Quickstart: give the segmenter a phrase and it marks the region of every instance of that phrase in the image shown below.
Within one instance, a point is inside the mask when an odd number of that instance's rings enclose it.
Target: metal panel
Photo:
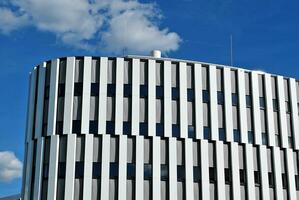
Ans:
[[[49,99],[48,118],[47,135],[53,135],[55,134],[56,126],[56,120],[57,106],[58,90],[58,86],[59,68],[59,59],[56,59],[51,61],[51,67],[50,84]]]
[[[192,139],[187,138],[186,140],[185,138],[185,147],[184,151],[185,155],[185,186],[186,196],[186,200],[192,200],[194,199],[194,195],[193,176],[193,146]]]
[[[41,198],[41,194],[42,178],[43,164],[44,146],[44,138],[40,138],[37,140],[36,157],[35,173],[34,188],[33,199],[39,200]]]
[[[92,181],[93,163],[93,135],[91,134],[87,134],[85,137],[85,142],[84,161],[84,169],[83,188],[83,199],[91,199],[92,197]]]
[[[257,72],[252,72],[251,80],[252,86],[252,95],[253,103],[253,116],[254,126],[255,140],[255,144],[262,144],[261,133],[261,128],[260,111],[259,94],[258,76]]]
[[[194,67],[194,73],[195,91],[195,120],[196,138],[198,139],[202,139],[203,137],[203,113],[202,94],[202,66],[198,64],[195,64]]]
[[[176,142],[176,138],[174,138],[170,137],[169,140],[169,178],[169,199],[173,200],[177,200],[177,163]]]
[[[102,160],[101,179],[101,200],[109,200],[109,174],[110,152],[110,135],[103,135],[102,142]]]
[[[211,139],[214,140],[218,140],[218,115],[217,91],[217,86],[216,79],[217,81],[216,72],[216,66],[212,65],[210,65],[209,70],[209,77],[210,95],[210,115],[211,133]]]
[[[237,73],[238,79],[238,89],[239,107],[239,113],[240,121],[239,119],[240,125],[241,141],[242,143],[246,143],[248,142],[247,123],[247,117],[246,106],[246,102],[245,79],[244,70],[238,69]],[[226,122],[227,124],[227,121]]]
[[[57,187],[58,169],[58,164],[59,146],[59,136],[57,135],[52,135],[51,138],[50,150],[49,171],[48,186],[47,199],[56,199]]]
[[[292,149],[286,149],[286,160],[287,174],[288,188],[289,200],[297,200],[296,193],[295,177],[294,168],[293,153]]]
[[[149,60],[148,63],[148,135],[151,136],[155,136],[156,134],[156,84],[155,86],[156,72],[155,61],[153,60]]]
[[[171,62],[169,61],[164,61],[164,136],[167,137],[171,137],[172,135],[172,117],[171,119],[172,113],[172,106],[171,85]]]
[[[143,159],[144,152],[143,141],[143,136],[136,136],[136,149],[139,149],[137,150],[136,151],[136,172],[135,176],[136,180],[135,185],[135,199],[142,200],[143,200],[144,194],[143,196],[144,185],[143,187],[144,179],[144,174],[143,170],[144,166]]]
[[[247,174],[246,172],[247,188],[247,199],[254,200],[255,200],[255,189],[254,172],[253,155],[253,148],[251,144],[246,144],[245,147],[245,159]]]
[[[208,145],[208,141],[206,140],[202,140],[200,141],[201,151],[201,156],[200,154],[201,162],[201,168],[202,184],[201,183],[202,198],[200,199],[210,199],[210,191],[209,187],[210,183],[209,176],[209,156]]]
[[[266,104],[266,110],[267,118],[266,122],[267,124],[268,140],[269,146],[275,146],[275,134],[274,123],[273,106],[272,87],[271,79],[271,75],[269,74],[265,74],[265,90],[266,96],[265,94]]]
[[[74,84],[75,64],[75,57],[69,57],[67,58],[66,73],[65,92],[64,110],[63,129],[63,134],[71,134],[72,132],[72,126],[73,106],[74,88]]]
[[[120,135],[119,138],[119,168],[118,187],[118,199],[122,199],[125,200],[126,198],[126,192],[127,192],[126,188],[127,170],[127,136],[125,135]]]
[[[232,163],[231,162],[232,178],[232,195],[233,199],[241,199],[240,186],[240,182],[239,159],[233,159],[239,157],[238,144],[233,142],[231,143],[230,144],[231,148],[230,155]]]
[[[265,145],[261,145],[260,147],[259,145],[259,150],[260,156],[259,154],[260,161],[259,159],[260,164],[261,178],[261,185],[262,191],[261,189],[262,195],[262,199],[265,200],[270,200],[269,186],[268,173],[267,153],[267,150]]]
[[[90,102],[91,84],[91,72],[92,58],[90,57],[84,57],[83,80],[83,84],[82,103],[82,109],[81,128],[81,133],[85,134],[89,133],[89,122],[90,106]]]
[[[74,199],[74,189],[75,173],[75,169],[76,151],[76,135],[74,134],[69,134],[67,137],[67,149],[66,156],[67,154],[66,161],[66,169],[65,188],[65,199]]]
[[[41,137],[42,133],[43,123],[43,116],[44,110],[43,112],[44,100],[44,96],[45,82],[46,66],[46,62],[43,62],[39,67],[38,83],[37,98],[36,112],[35,127],[35,137],[36,139],[40,137]]]
[[[292,127],[294,143],[294,149],[298,150],[299,148],[299,120],[298,115],[297,96],[296,83],[295,79],[291,78],[289,79],[290,95],[291,110],[292,116]]]
[[[140,95],[140,60],[138,59],[133,59],[132,64],[132,105],[134,105],[135,106],[131,106],[132,110],[132,135],[139,135],[139,105],[140,99],[139,101]]]
[[[153,137],[153,151],[152,156],[153,164],[153,169],[152,174],[153,172],[152,181],[152,198],[156,200],[160,200],[161,196],[161,178],[160,173],[161,175],[160,168],[161,170],[160,157],[160,137]]]
[[[183,138],[187,138],[188,136],[188,117],[187,98],[187,68],[186,63],[180,62],[179,65],[179,87],[180,99],[179,101],[180,107],[179,111],[180,115],[180,137]]]
[[[116,87],[115,106],[115,134],[118,135],[123,133],[123,82],[124,64],[124,59],[122,58],[117,58],[116,63]]]
[[[24,156],[23,160],[24,160],[23,164],[22,179],[22,183],[21,194],[21,198],[24,199],[25,189],[26,174],[27,168],[27,159],[28,149],[28,145],[29,144],[25,143],[25,149]]]
[[[288,148],[288,142],[287,123],[286,116],[285,101],[284,82],[284,80],[282,76],[277,76],[277,85],[278,93],[279,111],[279,120],[280,128],[281,144],[283,148]]]
[[[224,105],[225,111],[225,123],[226,137],[226,141],[234,141],[233,138],[233,122],[232,105],[232,101],[231,82],[231,73],[230,68],[223,68],[223,73],[224,79],[223,77],[224,85],[224,91],[225,107]],[[242,121],[241,119],[240,121]],[[241,115],[240,116],[241,118]]]
[[[216,141],[216,158],[217,180],[217,194],[224,194],[222,195],[218,195],[218,200],[225,200],[225,184],[224,167],[224,159],[223,142],[221,141]]]
[[[99,123],[98,126],[98,133],[101,134],[105,134],[106,132],[106,111],[107,91],[107,76],[108,72],[107,70],[108,62],[108,58],[106,57],[101,57],[100,60],[100,73],[99,92],[99,109],[100,107],[98,114]]]
[[[24,200],[29,200],[30,198],[30,191],[32,180],[31,181],[32,176],[32,172],[33,156],[33,141],[30,141],[28,144],[27,158],[26,165],[27,163],[26,170],[26,177],[24,189]]]
[[[273,147],[273,158],[275,158],[275,162],[273,162],[274,172],[275,191],[275,197],[276,195],[277,199],[283,199],[283,190],[282,181],[282,177],[281,173],[282,173],[281,169],[281,165],[280,148],[278,147]]]
[[[28,104],[27,116],[26,133],[26,141],[29,142],[31,141],[32,137],[33,130],[34,124],[34,120],[35,104],[36,88],[37,72],[37,68],[34,68],[34,69],[30,76],[30,88]]]

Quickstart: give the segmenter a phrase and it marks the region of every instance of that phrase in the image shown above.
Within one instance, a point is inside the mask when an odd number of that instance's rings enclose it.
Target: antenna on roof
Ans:
[[[231,33],[230,38],[230,63],[232,67],[233,65],[233,37]]]

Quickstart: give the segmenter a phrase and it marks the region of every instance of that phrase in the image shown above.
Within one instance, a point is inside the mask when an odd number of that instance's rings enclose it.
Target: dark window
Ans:
[[[123,122],[123,134],[126,135],[131,135],[131,122]]]
[[[152,176],[152,165],[150,164],[144,164],[144,179],[147,180],[151,180]]]
[[[262,133],[262,143],[263,145],[267,145],[268,144],[268,140],[267,135],[266,133]]]
[[[287,179],[286,174],[282,174],[282,181],[283,189],[287,189]]]
[[[93,179],[99,179],[101,176],[101,163],[99,162],[93,162],[93,168],[92,171],[93,169],[92,174]]]
[[[107,87],[107,96],[110,97],[114,97],[115,96],[116,88],[115,84],[108,84]]]
[[[290,103],[287,101],[285,102],[286,112],[286,113],[290,113],[291,111]]]
[[[259,99],[260,105],[260,109],[265,109],[266,106],[265,99],[264,97],[260,97]]]
[[[223,105],[224,103],[224,93],[219,91],[217,93],[217,100],[218,104]]]
[[[242,169],[240,169],[240,183],[241,185],[245,185],[246,183],[246,175],[244,170]]]
[[[60,178],[64,179],[65,178],[66,170],[66,163],[64,162],[59,162],[58,165],[58,178]]]
[[[210,128],[208,127],[204,127],[204,139],[210,139]]]
[[[140,97],[142,98],[146,98],[148,95],[148,89],[147,85],[140,85]]]
[[[200,166],[193,166],[193,178],[194,182],[200,183],[201,179],[201,171]]]
[[[180,136],[180,128],[178,124],[172,124],[172,137],[175,137],[179,138]]]
[[[295,175],[295,179],[296,189],[298,192],[299,188],[299,175]]]
[[[177,179],[178,181],[182,181],[182,183],[185,179],[185,166],[181,165],[178,165],[177,168]]]
[[[99,96],[99,83],[91,83],[91,96]]]
[[[82,96],[83,90],[83,83],[74,83],[74,96]]]
[[[187,89],[187,100],[190,102],[194,101],[195,98],[194,91],[193,89]]]
[[[106,121],[106,132],[109,134],[113,134],[111,135],[115,134],[115,125],[114,121]]]
[[[43,169],[43,177],[44,179],[48,179],[49,171],[49,164],[44,164]]]
[[[98,121],[96,120],[92,120],[91,122],[90,120],[89,127],[89,133],[93,134],[97,134],[98,132]]]
[[[210,100],[209,95],[209,91],[205,90],[204,89],[202,94],[203,100],[204,103],[209,103],[209,98]]]
[[[124,97],[131,97],[132,95],[132,85],[130,84],[124,84]]]
[[[221,141],[225,141],[225,129],[223,128],[219,128],[219,140]]]
[[[233,106],[237,106],[238,104],[238,94],[234,93],[232,93],[232,104]]]
[[[160,137],[164,136],[164,123],[157,123],[156,126],[156,136],[162,136]]]
[[[234,142],[240,142],[240,131],[238,129],[234,129],[233,132],[234,138]]]
[[[253,131],[248,131],[248,142],[249,144],[253,144],[254,140],[254,136]]]
[[[269,186],[270,188],[274,188],[274,178],[273,173],[269,172],[268,174]]]
[[[277,99],[273,99],[272,103],[273,101],[273,111],[278,111],[278,100]]]
[[[215,168],[211,167],[209,167],[209,170],[210,182],[213,183],[216,181],[216,172]]]
[[[255,185],[259,186],[261,182],[260,178],[260,174],[259,171],[254,171],[254,175]]]
[[[225,169],[225,183],[227,184],[231,184],[231,174],[230,169],[226,168]]]
[[[148,134],[148,123],[144,122],[139,124],[140,131],[140,135],[147,136]]]
[[[84,162],[76,162],[75,167],[75,178],[83,178],[84,174]]]
[[[194,126],[190,126],[189,124],[188,129],[188,138],[195,138],[195,130]]]
[[[75,133],[80,134],[81,132],[81,120],[73,120],[72,129],[72,133]]]
[[[161,180],[163,181],[167,181],[169,178],[168,170],[168,166],[166,165],[161,165]]]
[[[156,86],[156,98],[163,98],[164,94],[164,88],[161,86]]]
[[[128,163],[127,166],[127,179],[132,180],[134,180],[135,176],[135,164],[131,163]]]
[[[172,88],[172,100],[176,100],[179,99],[179,89],[177,88]]]
[[[63,83],[59,83],[58,88],[58,97],[64,97],[65,95],[65,84]]]
[[[112,162],[114,163],[110,163],[110,171],[109,169],[110,175],[109,174],[110,178],[111,179],[116,179],[118,176],[118,163]]]
[[[62,135],[63,133],[63,122],[61,121],[57,121],[56,124],[56,134],[58,135]]]
[[[252,99],[251,95],[246,95],[246,106],[248,107],[252,107]]]

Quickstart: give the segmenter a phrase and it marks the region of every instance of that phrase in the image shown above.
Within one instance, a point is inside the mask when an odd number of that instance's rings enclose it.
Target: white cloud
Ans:
[[[13,152],[7,151],[4,151],[0,152],[0,181],[8,182],[13,180],[13,179],[21,177],[22,173],[22,164],[20,160],[18,160],[18,159]]]
[[[105,50],[109,52],[119,53],[124,49],[134,52],[143,53],[155,49],[160,49],[164,51],[172,51],[178,49],[181,40],[178,34],[174,32],[170,32],[167,28],[160,28],[158,24],[162,18],[161,14],[156,4],[150,3],[141,3],[136,0],[50,0],[4,0],[5,3],[0,4],[0,31],[7,33],[17,30],[25,26],[33,26],[39,30],[54,33],[63,43],[76,47],[91,50]]]

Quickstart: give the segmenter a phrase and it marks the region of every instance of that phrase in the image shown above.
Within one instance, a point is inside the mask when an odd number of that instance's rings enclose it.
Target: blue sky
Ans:
[[[122,51],[125,47],[127,53],[134,54],[148,54],[149,50],[154,48],[161,49],[170,57],[188,59],[223,64],[230,64],[230,35],[233,34],[234,65],[250,69],[257,69],[272,73],[299,78],[299,2],[294,0],[285,1],[271,0],[224,0],[175,0],[142,1],[130,3],[119,0],[115,0],[116,4],[112,5],[109,1],[103,0],[106,5],[96,4],[99,8],[93,15],[80,9],[89,4],[81,0],[75,0],[81,3],[80,8],[56,10],[56,16],[46,7],[55,8],[62,2],[62,6],[67,6],[70,0],[53,0],[53,4],[45,0],[40,1],[36,0],[13,1],[3,0],[0,4],[0,89],[2,93],[0,100],[0,152],[13,152],[16,156],[10,154],[6,158],[23,160],[27,97],[28,93],[28,76],[31,69],[42,61],[58,57],[74,55],[122,55]],[[12,180],[4,180],[3,175],[7,167],[0,159],[0,197],[4,195],[18,193],[21,187],[21,179],[16,174]],[[110,11],[103,9],[109,7]],[[122,7],[112,7],[117,5]],[[151,41],[155,38],[156,42]]]

